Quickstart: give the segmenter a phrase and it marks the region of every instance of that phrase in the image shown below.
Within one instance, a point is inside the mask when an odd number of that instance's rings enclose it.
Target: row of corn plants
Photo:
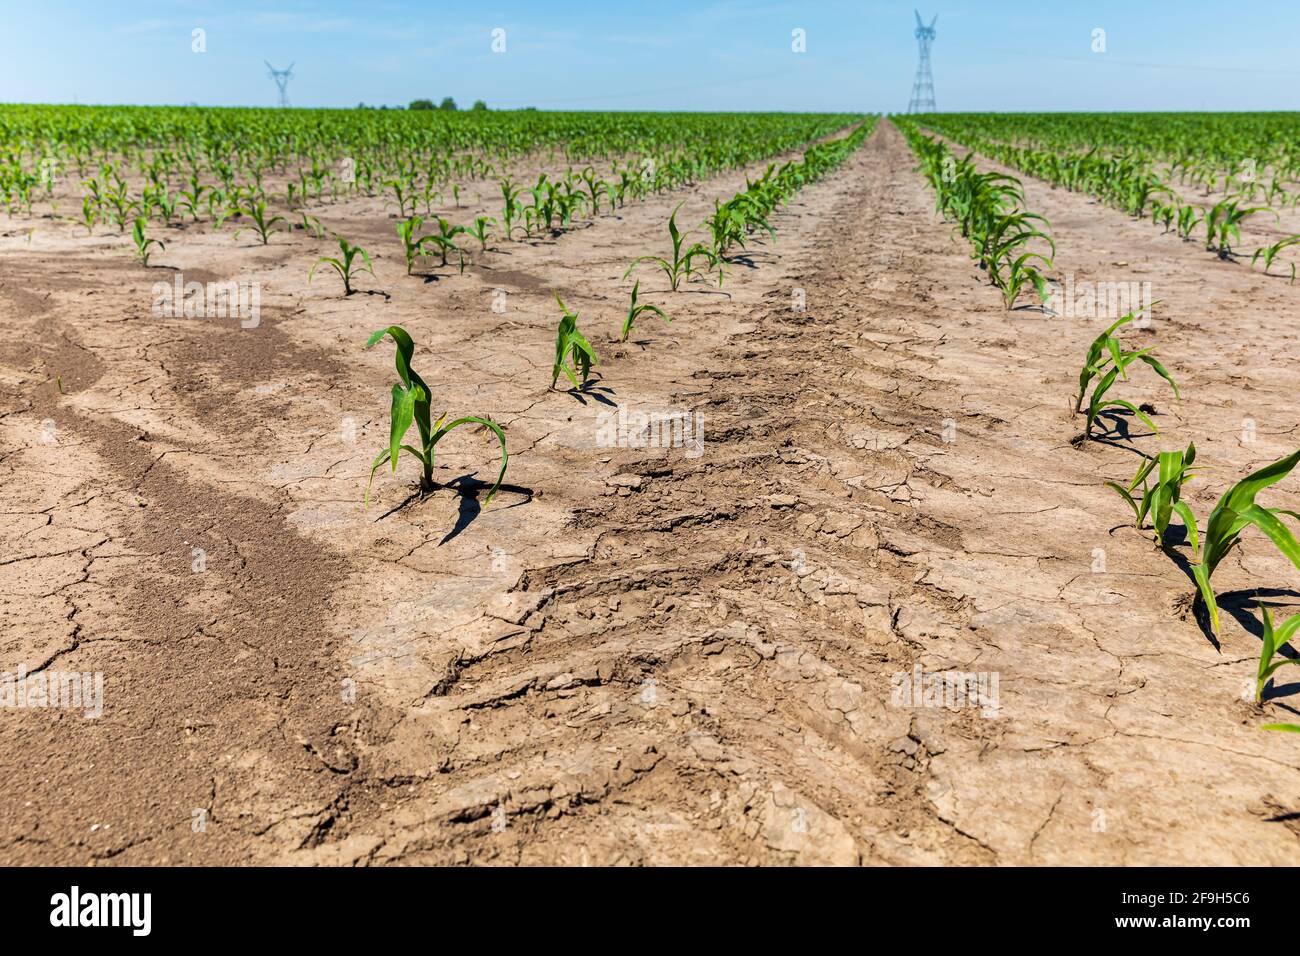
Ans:
[[[954,230],[971,245],[971,258],[1000,292],[1006,308],[1010,311],[1026,290],[1033,288],[1044,302],[1049,296],[1047,273],[1053,268],[1056,249],[1046,218],[1026,209],[1021,182],[1010,175],[978,171],[970,155],[959,160],[945,142],[922,132],[913,121],[895,118],[933,189],[938,213],[946,220],[955,222]]]
[[[1220,630],[1220,607],[1211,577],[1224,558],[1242,542],[1242,533],[1254,527],[1300,570],[1300,543],[1283,519],[1300,520],[1300,513],[1257,503],[1260,492],[1285,478],[1300,462],[1300,450],[1264,466],[1224,491],[1201,530],[1191,505],[1183,496],[1183,487],[1197,475],[1195,444],[1186,447],[1144,456],[1131,481],[1106,483],[1130,508],[1138,531],[1151,530],[1156,544],[1176,562],[1186,567],[1196,589],[1192,609],[1202,609],[1216,638]],[[921,132],[914,121],[902,120],[898,122],[935,190],[938,212],[954,220],[980,256],[979,238],[989,232],[989,224],[1015,217],[1023,200],[1018,181],[998,173],[978,173],[968,156],[959,163],[944,143]],[[1113,393],[1135,367],[1146,366],[1167,383],[1176,398],[1182,398],[1175,380],[1150,347],[1127,348],[1121,330],[1137,325],[1138,313],[1130,312],[1107,327],[1089,344],[1070,403],[1075,414],[1084,416],[1084,430],[1074,441],[1079,444],[1099,438],[1100,420],[1113,410],[1127,411],[1159,435],[1148,405],[1140,405]],[[1262,704],[1269,680],[1285,665],[1300,663],[1300,655],[1289,643],[1300,629],[1300,613],[1275,626],[1269,608],[1261,604],[1263,634],[1254,690],[1256,703]],[[1168,529],[1172,521],[1181,522],[1188,553],[1182,555]],[[1300,733],[1300,724],[1268,723],[1263,729]]]
[[[1203,610],[1216,639],[1220,631],[1220,607],[1211,577],[1224,558],[1242,542],[1242,533],[1252,527],[1263,533],[1296,568],[1300,569],[1300,543],[1282,518],[1300,519],[1300,515],[1287,509],[1265,506],[1255,500],[1264,489],[1284,479],[1300,462],[1300,450],[1271,463],[1226,489],[1212,510],[1202,532],[1191,504],[1183,497],[1183,488],[1199,473],[1195,443],[1145,456],[1129,482],[1105,481],[1130,509],[1138,532],[1150,530],[1156,545],[1176,563],[1186,568],[1196,587],[1192,610]],[[1159,430],[1147,413],[1154,409],[1110,396],[1111,387],[1127,378],[1127,370],[1136,363],[1145,364],[1168,383],[1177,399],[1179,390],[1168,370],[1153,356],[1153,347],[1126,349],[1118,336],[1121,328],[1134,323],[1138,314],[1130,312],[1105,329],[1089,346],[1079,375],[1078,388],[1072,399],[1075,412],[1086,415],[1085,429],[1078,441],[1092,440],[1099,414],[1112,407],[1127,410],[1159,435]],[[1300,615],[1293,616],[1275,631],[1268,607],[1258,601],[1263,613],[1263,637],[1255,687],[1255,702],[1262,705],[1267,682],[1286,663],[1300,663],[1300,656],[1282,656],[1283,648],[1295,655],[1288,642],[1300,626]],[[1184,555],[1168,532],[1172,521],[1181,522],[1188,553]],[[1300,724],[1270,723],[1264,729],[1300,732]]]
[[[915,122],[963,144],[997,162],[1067,190],[1085,193],[1134,217],[1149,219],[1188,242],[1202,241],[1205,249],[1228,261],[1240,258],[1241,226],[1247,219],[1268,213],[1280,222],[1280,208],[1300,206],[1296,159],[1284,141],[1262,155],[1248,149],[1249,144],[1237,136],[1232,160],[1224,158],[1205,164],[1186,151],[1192,145],[1185,142],[1177,153],[1163,153],[1139,147],[1129,140],[1110,147],[1097,137],[1079,140],[1050,134],[1059,125],[1078,137],[1082,123],[1076,118],[1031,119],[1025,126],[1008,124],[1003,117],[974,114],[916,117]],[[1262,261],[1266,275],[1282,252],[1300,243],[1300,233],[1257,247],[1250,260],[1252,267]],[[1199,202],[1187,198],[1174,188],[1174,176],[1181,186],[1200,186],[1208,198],[1215,191],[1221,198]],[[1295,263],[1287,262],[1292,282],[1295,277]],[[1272,170],[1271,180],[1265,185],[1266,170]],[[1089,117],[1090,129],[1098,118]]]
[[[386,464],[394,474],[403,451],[421,466],[417,495],[423,497],[436,489],[433,474],[437,444],[455,428],[470,427],[493,434],[500,446],[500,468],[494,483],[489,487],[484,504],[491,500],[503,483],[509,459],[505,429],[487,415],[466,415],[448,421],[448,414],[432,419],[432,390],[411,365],[416,345],[408,332],[398,325],[375,331],[365,345],[370,348],[385,338],[393,340],[398,381],[392,385],[389,443],[371,462],[370,479]],[[769,167],[758,181],[748,181],[745,192],[716,208],[725,208],[738,225],[730,243],[723,244],[716,256],[698,242],[682,252],[683,238],[675,222],[680,202],[668,219],[674,247],[674,263],[655,257],[655,261],[666,266],[672,292],[694,273],[689,261],[698,254],[714,262],[759,227],[775,237],[765,217],[796,190],[828,173],[864,140],[873,123],[867,121],[845,137],[808,148],[802,161]],[[521,219],[525,237],[532,235],[535,228],[553,229],[552,214],[565,224],[564,201],[572,196],[574,204],[597,213],[602,195],[611,205],[622,202],[622,191],[603,184],[589,167],[577,178],[587,187],[583,193],[564,188],[572,185],[572,177],[560,185],[541,177],[531,193],[533,202],[517,218],[510,213],[517,192],[513,184],[503,183],[507,238],[514,218]],[[585,390],[591,384],[593,367],[600,361],[593,346],[578,327],[579,315],[556,293],[555,298],[562,314],[557,330],[550,388],[555,389],[562,374],[576,393]],[[459,251],[454,237],[470,233],[486,247],[486,220],[475,220],[476,231],[450,225],[445,219],[437,218],[438,232],[420,235],[425,220],[413,214],[397,225],[409,273],[431,243],[446,261],[449,250]],[[369,253],[339,236],[340,256],[320,258],[313,270],[325,264],[342,278],[345,294],[352,294],[351,281],[359,263],[371,272]],[[626,342],[641,317],[648,314],[670,323],[670,315],[658,305],[640,300],[640,280],[633,284],[617,338]],[[418,440],[413,444],[406,438],[414,427]],[[560,211],[549,208],[558,196]],[[634,261],[629,273],[647,256]],[[365,498],[368,505],[370,483]]]
[[[810,146],[799,160],[791,160],[781,165],[769,164],[758,179],[746,178],[746,188],[727,201],[715,200],[714,212],[697,227],[709,241],[691,240],[696,230],[682,230],[676,221],[684,201],[673,208],[667,223],[669,246],[665,254],[637,256],[622,276],[626,282],[640,266],[650,265],[663,274],[670,293],[680,292],[686,284],[716,271],[721,286],[728,257],[762,234],[775,241],[777,233],[769,221],[772,213],[805,186],[820,179],[844,162],[865,140],[877,120],[870,116],[846,135]],[[579,314],[568,308],[557,293],[556,298],[562,314],[557,330],[551,385],[553,389],[563,374],[575,391],[584,390],[592,380],[591,373],[598,360],[594,347],[578,327]],[[672,319],[661,306],[640,301],[641,279],[637,279],[631,288],[627,310],[622,320],[617,340],[626,341],[640,316],[651,313],[667,323]]]

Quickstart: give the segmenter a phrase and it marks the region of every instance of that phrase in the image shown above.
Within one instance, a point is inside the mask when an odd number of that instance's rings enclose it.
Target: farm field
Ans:
[[[0,749],[0,861],[9,864],[1288,865],[1300,844],[1300,737],[1291,636],[1300,625],[1300,434],[1296,414],[1300,167],[1297,114],[956,114],[411,112],[0,105],[0,485],[0,669],[21,668]],[[47,704],[64,675],[102,675],[80,710]]]

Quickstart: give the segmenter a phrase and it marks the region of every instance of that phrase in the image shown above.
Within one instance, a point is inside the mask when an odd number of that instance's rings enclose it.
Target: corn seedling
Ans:
[[[414,235],[423,223],[423,218],[419,216],[414,216],[399,222],[396,226],[396,231],[402,243],[408,276],[412,273],[416,258],[424,255],[423,245],[429,236],[418,237]]]
[[[638,304],[639,280],[632,290],[628,312],[624,320],[621,331],[621,340],[626,342],[636,321],[640,315],[648,312],[657,315],[666,323],[671,323],[671,319],[660,307],[647,303]]]
[[[480,252],[486,252],[486,245],[490,231],[490,226],[496,226],[496,219],[493,217],[480,216],[475,218],[473,226],[464,228],[465,233],[480,242]]]
[[[676,216],[684,201],[674,208],[669,220],[669,231],[672,248],[671,259],[654,256],[642,256],[635,258],[623,276],[627,279],[641,262],[650,262],[660,267],[668,278],[672,291],[677,291],[682,280],[689,281],[692,275],[703,275],[700,271],[692,265],[693,259],[699,255],[712,260],[712,256],[708,249],[699,242],[683,249],[688,233],[682,233],[676,225]]]
[[[176,204],[164,186],[146,186],[142,194],[142,204],[147,214],[155,209],[159,215],[159,220],[164,224],[168,223],[173,216]]]
[[[1093,388],[1086,411],[1086,422],[1083,437],[1085,441],[1093,437],[1093,428],[1100,414],[1107,408],[1123,408],[1132,413],[1151,429],[1153,433],[1159,434],[1159,429],[1148,415],[1138,406],[1124,399],[1105,397],[1118,378],[1127,379],[1127,367],[1135,361],[1140,360],[1147,363],[1169,382],[1177,399],[1179,395],[1177,387],[1172,378],[1160,363],[1150,354],[1153,348],[1129,352],[1121,352],[1118,359],[1103,373],[1097,370],[1101,377]]]
[[[1104,396],[1119,375],[1127,378],[1126,368],[1136,359],[1144,362],[1169,383],[1178,397],[1177,385],[1162,364],[1151,354],[1152,348],[1127,352],[1123,350],[1118,339],[1114,334],[1120,327],[1133,321],[1139,313],[1133,310],[1115,321],[1091,343],[1079,376],[1079,387],[1074,399],[1075,414],[1081,412],[1089,384],[1097,377],[1101,378],[1094,390],[1089,406],[1088,428],[1084,433],[1088,437],[1097,414],[1106,407],[1113,405],[1127,408],[1136,414],[1156,432],[1154,423],[1130,403],[1119,400],[1104,401]],[[1150,304],[1152,309],[1159,301]]]
[[[1191,568],[1201,597],[1209,612],[1212,628],[1216,635],[1219,631],[1219,612],[1211,582],[1214,571],[1233,546],[1239,542],[1241,532],[1251,524],[1261,530],[1296,567],[1300,569],[1300,543],[1277,516],[1282,514],[1300,520],[1300,514],[1283,509],[1268,508],[1255,504],[1255,497],[1263,489],[1287,476],[1300,460],[1300,450],[1253,473],[1235,485],[1222,496],[1211,513],[1204,536],[1204,553],[1200,553],[1192,525],[1189,530],[1195,561]]]
[[[125,230],[125,222],[132,217],[132,211],[138,208],[138,204],[129,199],[127,183],[119,179],[112,190],[107,191],[104,202],[112,209],[111,221],[118,226],[119,234]]]
[[[1053,265],[1053,260],[1046,255],[1029,250],[1013,258],[1008,257],[999,267],[995,267],[991,272],[994,283],[1003,294],[1006,309],[1011,310],[1027,283],[1032,285],[1038,293],[1040,300],[1045,302],[1051,297],[1045,277],[1038,266],[1032,264],[1033,259],[1050,269]]]
[[[515,222],[521,211],[521,206],[517,198],[521,189],[516,186],[507,178],[500,181],[499,185],[503,196],[503,209],[502,220],[505,231],[505,237],[508,241],[512,237]]]
[[[213,232],[218,231],[221,223],[229,214],[230,208],[225,191],[217,188],[213,188],[208,191],[206,202],[208,214],[214,221]]]
[[[1283,657],[1275,660],[1282,647],[1289,646],[1289,642],[1300,628],[1300,614],[1294,615],[1287,620],[1275,631],[1272,618],[1267,606],[1261,605],[1263,613],[1263,632],[1261,652],[1257,673],[1255,698],[1257,703],[1262,703],[1264,690],[1270,678],[1282,667],[1288,665],[1300,665],[1300,657]]]
[[[1232,255],[1230,240],[1240,240],[1240,223],[1254,213],[1271,210],[1264,206],[1240,209],[1238,200],[1223,200],[1212,207],[1205,219],[1207,233],[1206,240],[1206,251],[1217,251],[1220,257],[1226,259]]]
[[[354,260],[358,254],[362,257],[364,264],[364,269],[374,275],[373,268],[369,255],[363,248],[349,243],[344,237],[340,236],[338,241],[341,252],[341,258],[329,257],[320,257],[309,272],[309,283],[311,282],[315,271],[323,264],[335,270],[342,280],[346,297],[352,295],[355,291],[352,286],[352,281],[354,273]]]
[[[365,497],[366,506],[376,470],[387,460],[394,474],[401,451],[414,455],[421,464],[420,493],[422,497],[435,490],[432,472],[435,462],[435,452],[437,443],[454,429],[463,425],[474,425],[492,432],[499,442],[501,453],[501,467],[495,482],[484,499],[484,505],[490,502],[502,483],[508,464],[508,455],[505,434],[500,425],[486,417],[465,416],[446,423],[446,412],[435,422],[431,420],[431,394],[426,383],[410,366],[415,346],[410,336],[402,327],[394,325],[374,332],[365,344],[368,349],[387,335],[396,343],[396,368],[401,382],[392,385],[389,446],[379,453],[372,462]],[[419,448],[403,442],[412,424],[416,425],[419,435]]]
[[[198,210],[204,194],[209,190],[199,182],[197,176],[190,176],[190,190],[182,190],[178,195],[177,205],[186,209],[190,214],[193,221],[198,222]]]
[[[146,268],[149,266],[150,251],[153,246],[157,246],[160,250],[165,248],[165,244],[161,240],[147,237],[145,232],[147,221],[143,216],[137,216],[134,221],[132,237],[135,247],[135,255]]]
[[[1162,225],[1165,233],[1169,232],[1173,225],[1178,208],[1176,202],[1168,203],[1157,200],[1152,202],[1152,223]]]
[[[96,202],[92,196],[86,194],[82,201],[82,218],[80,222],[87,230],[88,235],[93,235],[93,227],[98,218]]]
[[[1127,487],[1109,481],[1105,483],[1126,501],[1135,515],[1135,526],[1140,530],[1147,517],[1151,518],[1157,543],[1163,546],[1169,522],[1175,512],[1181,517],[1188,531],[1189,539],[1196,535],[1195,519],[1188,505],[1180,500],[1182,487],[1196,475],[1190,470],[1196,455],[1194,443],[1189,443],[1185,451],[1162,452],[1155,458],[1148,459],[1140,465],[1133,479]],[[1154,470],[1157,477],[1155,487],[1148,487],[1147,480]],[[1140,497],[1133,496],[1140,484],[1142,488]]]
[[[248,216],[252,221],[253,225],[248,227],[242,227],[236,230],[232,237],[235,241],[243,231],[255,231],[263,246],[268,244],[270,235],[277,227],[287,223],[283,216],[273,215],[268,219],[265,201],[259,200],[239,210],[240,214]]]
[[[323,238],[326,230],[319,218],[309,215],[305,212],[301,212],[298,227],[311,234],[314,238],[319,239]]]
[[[404,218],[414,214],[417,197],[413,182],[410,178],[387,180],[384,185],[392,189],[394,194],[394,201],[398,208],[398,216]]]
[[[1264,273],[1267,275],[1274,260],[1281,251],[1290,246],[1300,244],[1300,233],[1285,238],[1269,246],[1258,248],[1252,257],[1251,264],[1253,268],[1257,260],[1262,257],[1265,264]],[[1290,268],[1291,281],[1294,282],[1296,275],[1296,263],[1291,263]]]
[[[421,241],[434,246],[439,251],[441,265],[446,266],[449,251],[453,251],[459,256],[459,271],[463,274],[465,261],[463,250],[455,242],[455,237],[468,232],[465,227],[450,224],[448,220],[442,217],[435,217],[440,232],[424,237]]]
[[[578,314],[570,312],[556,292],[555,298],[563,312],[557,331],[555,357],[551,386],[553,390],[562,371],[576,390],[582,390],[587,384],[592,366],[598,361],[595,351],[577,327]]]
[[[1189,204],[1179,206],[1177,216],[1177,223],[1176,230],[1179,237],[1186,241],[1191,240],[1191,234],[1203,220],[1203,216],[1198,214],[1198,208]]]
[[[598,178],[593,167],[587,166],[582,170],[581,179],[586,184],[590,197],[591,210],[594,215],[599,215],[600,205],[599,197],[601,192],[608,190],[608,184],[602,179]]]

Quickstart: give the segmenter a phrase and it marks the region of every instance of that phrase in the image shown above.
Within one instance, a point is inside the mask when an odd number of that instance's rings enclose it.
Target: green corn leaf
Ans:
[[[1247,519],[1267,535],[1284,555],[1300,570],[1300,544],[1288,528],[1268,509],[1253,505],[1241,513],[1241,517]]]
[[[1105,481],[1104,485],[1114,490],[1128,503],[1134,514],[1136,519],[1140,524],[1141,518],[1139,511],[1139,506],[1137,502],[1127,489],[1112,481]]]
[[[1173,378],[1161,363],[1152,356],[1148,354],[1141,354],[1138,357],[1169,383],[1173,390],[1176,398],[1181,399],[1178,387]]]
[[[1254,499],[1260,490],[1279,481],[1291,472],[1300,461],[1300,450],[1291,455],[1272,463],[1253,473],[1233,487],[1219,503],[1233,512],[1242,513],[1254,503]]]
[[[501,466],[496,480],[484,500],[484,505],[490,503],[503,481],[508,466],[508,454],[505,434],[500,425],[490,419],[474,416],[465,416],[440,427],[432,434],[431,445],[436,445],[439,440],[455,428],[464,425],[471,424],[486,428],[494,434],[499,442],[501,454]]]
[[[1143,412],[1136,406],[1130,402],[1120,399],[1110,399],[1101,403],[1099,408],[1114,407],[1121,407],[1127,409],[1147,425],[1155,434],[1159,434],[1159,430],[1153,421]]]
[[[1187,534],[1194,558],[1199,554],[1199,548],[1198,533],[1195,518],[1187,502],[1178,501],[1173,506],[1173,510],[1182,518]]]
[[[1192,565],[1193,576],[1196,582],[1202,598],[1210,615],[1212,631],[1217,635],[1220,627],[1219,612],[1214,592],[1210,584],[1208,566],[1202,562]]]

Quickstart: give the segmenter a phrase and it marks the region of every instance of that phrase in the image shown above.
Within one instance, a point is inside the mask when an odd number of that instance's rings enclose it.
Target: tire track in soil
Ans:
[[[924,794],[930,746],[941,750],[945,724],[980,733],[970,715],[917,714],[887,707],[889,675],[910,669],[916,655],[898,631],[899,618],[961,621],[963,604],[914,584],[905,541],[959,541],[961,533],[917,514],[897,491],[923,472],[901,451],[844,443],[848,426],[892,418],[874,437],[912,436],[927,421],[911,397],[931,387],[899,366],[927,364],[899,335],[886,334],[884,363],[861,337],[860,302],[879,275],[901,271],[905,236],[866,241],[876,221],[903,213],[893,192],[908,166],[895,139],[877,133],[840,174],[854,184],[827,222],[820,247],[794,282],[807,290],[809,313],[791,313],[789,288],[770,291],[751,332],[701,362],[693,397],[705,399],[708,450],[695,461],[680,455],[625,465],[615,493],[575,515],[575,530],[599,532],[591,558],[526,573],[516,594],[528,640],[512,649],[453,665],[431,705],[486,745],[472,758],[461,741],[449,748],[436,813],[395,813],[363,829],[383,835],[375,860],[612,863],[706,862],[723,863],[991,862],[994,854],[938,818]],[[917,294],[905,283],[894,296]]]
[[[574,537],[597,540],[588,557],[555,557],[457,634],[412,634],[411,648],[442,667],[423,699],[404,709],[342,703],[338,604],[341,582],[389,567],[369,553],[344,562],[288,518],[295,505],[284,489],[248,481],[237,495],[187,470],[189,458],[158,458],[138,430],[38,390],[34,411],[78,436],[75,459],[89,475],[74,504],[51,516],[69,529],[122,529],[79,548],[77,581],[60,589],[76,617],[100,615],[99,650],[120,678],[118,726],[55,727],[79,715],[13,714],[25,754],[54,754],[48,763],[9,767],[0,800],[14,834],[4,853],[13,860],[227,862],[822,863],[1160,862],[1286,859],[1274,825],[1298,791],[1296,770],[1250,734],[1245,710],[1213,709],[1234,662],[1168,645],[1167,595],[1179,582],[1127,572],[1088,587],[1086,552],[1108,515],[1094,455],[1065,455],[1059,413],[1022,400],[1057,382],[1058,329],[1009,325],[993,291],[972,281],[968,256],[931,217],[932,202],[898,133],[885,122],[827,186],[837,201],[814,251],[777,259],[788,275],[726,347],[692,358],[696,376],[673,399],[708,416],[704,457],[622,455],[607,498],[575,498]],[[976,712],[890,708],[890,676],[914,666],[1002,672],[1005,719],[988,721]],[[236,386],[301,375],[342,378],[310,349],[275,356],[253,346],[218,375],[182,373],[200,418],[219,408],[202,390],[232,374]],[[51,362],[74,393],[97,379],[92,354],[68,340]],[[73,826],[110,804],[137,840],[79,836]],[[174,812],[195,801],[220,808],[201,844]],[[162,344],[165,365],[202,359],[198,333]],[[189,566],[191,542],[210,544],[210,569],[196,592]],[[1139,543],[1109,543],[1116,566],[1150,567]],[[1088,833],[1094,806],[1111,810],[1111,834]],[[1120,600],[1133,601],[1133,624],[1107,628]],[[809,312],[789,311],[792,285],[807,289]],[[965,437],[954,447],[938,438],[945,418]],[[114,775],[93,771],[111,741]],[[1181,729],[1189,712],[1208,723],[1202,732]]]
[[[12,808],[7,844],[14,859],[68,862],[251,862],[320,845],[329,860],[335,829],[372,796],[380,807],[400,781],[355,770],[357,738],[379,726],[377,743],[402,718],[373,703],[338,707],[340,680],[352,672],[337,662],[332,598],[357,569],[301,535],[291,517],[296,503],[238,465],[215,470],[201,460],[204,433],[227,440],[218,457],[250,464],[262,456],[242,450],[275,448],[274,423],[293,411],[285,396],[263,391],[266,382],[300,381],[312,395],[347,383],[355,369],[341,369],[326,350],[299,347],[279,326],[288,315],[280,306],[268,306],[259,336],[241,335],[232,322],[172,326],[150,336],[131,326],[115,341],[91,325],[91,347],[77,343],[78,324],[45,322],[34,329],[45,359],[34,367],[21,349],[6,355],[6,363],[46,386],[16,392],[17,413],[50,419],[63,437],[45,460],[84,471],[86,480],[69,484],[59,504],[23,517],[46,522],[44,537],[55,543],[99,528],[93,543],[79,549],[75,580],[42,596],[66,609],[65,629],[51,621],[53,656],[63,665],[106,670],[111,714],[85,729],[28,712],[13,722],[36,752],[56,753],[57,781],[45,765],[18,761],[0,805]],[[145,406],[130,408],[129,384],[114,382],[107,390],[117,401],[80,403],[76,393],[94,388],[123,354],[152,380]],[[6,297],[28,316],[50,311],[48,301],[5,288]],[[188,807],[209,809],[206,834],[191,832]],[[189,567],[195,545],[207,551],[208,568],[200,578]],[[102,807],[112,807],[113,833],[104,825],[83,833]],[[276,245],[266,265],[283,266],[297,247]],[[139,278],[131,264],[99,262],[109,273]],[[35,630],[31,601],[19,603],[20,625]],[[216,273],[186,267],[188,280],[217,280]],[[126,300],[126,320],[141,318],[137,300]],[[37,260],[36,279],[56,260]],[[61,397],[50,382],[57,374],[66,386]],[[108,311],[88,302],[97,322]],[[31,650],[23,639],[17,656],[26,660]],[[54,558],[34,551],[43,569]],[[123,424],[121,410],[138,424]],[[92,749],[111,758],[90,759]]]
[[[1169,647],[1169,597],[1177,578],[1135,572],[1142,544],[1107,536],[1095,456],[1069,454],[1061,412],[1022,400],[1058,383],[1058,368],[1040,357],[1059,348],[1059,328],[1009,323],[994,290],[971,281],[967,253],[931,215],[932,201],[899,132],[884,123],[840,174],[853,185],[823,224],[824,239],[789,282],[807,290],[808,313],[791,313],[789,288],[772,289],[749,330],[700,360],[695,385],[677,403],[704,403],[709,446],[698,460],[672,453],[623,463],[606,499],[576,511],[573,530],[597,534],[590,557],[526,572],[506,616],[524,632],[496,653],[449,661],[445,678],[408,723],[418,738],[447,740],[434,790],[414,786],[405,805],[358,823],[343,858],[365,851],[373,861],[552,863],[1037,863],[1286,860],[1289,838],[1271,824],[1300,776],[1232,702],[1235,680],[1206,647]],[[890,707],[891,676],[915,667],[1000,673],[1003,712],[991,721],[975,710]],[[1117,573],[1090,576],[1088,550],[1097,536],[1110,543]],[[939,437],[947,420],[965,436],[954,446]],[[1126,606],[1132,623],[1115,622],[1115,604]]]

